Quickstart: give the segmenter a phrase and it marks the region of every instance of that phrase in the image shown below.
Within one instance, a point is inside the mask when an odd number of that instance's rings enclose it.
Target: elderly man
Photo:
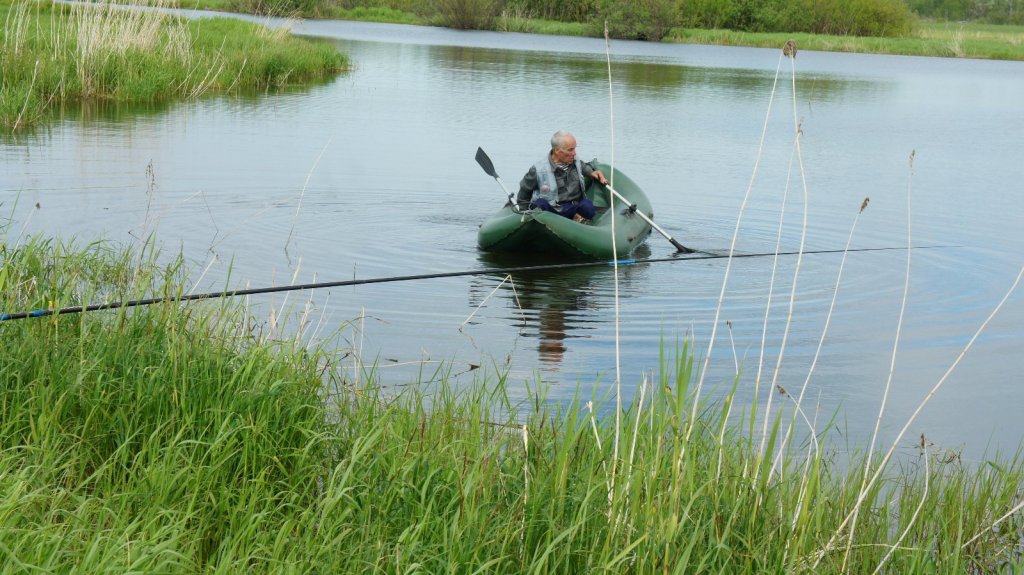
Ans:
[[[593,203],[583,194],[593,179],[602,184],[608,184],[604,174],[589,164],[579,161],[576,157],[576,139],[570,132],[560,130],[551,137],[551,149],[548,155],[533,165],[522,179],[517,197],[517,204],[521,207],[537,208],[556,213],[588,224],[594,217],[596,212]]]

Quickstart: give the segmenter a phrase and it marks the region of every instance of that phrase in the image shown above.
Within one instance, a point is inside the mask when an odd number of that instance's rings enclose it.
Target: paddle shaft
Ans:
[[[481,147],[478,147],[475,158],[477,162],[486,173],[496,179],[506,194],[513,210],[519,212],[518,206],[512,194],[507,189],[496,172],[493,163],[487,154],[483,151]],[[655,223],[645,214],[638,210],[634,210],[638,215],[650,225],[660,234],[664,237],[676,248],[678,252],[686,254],[694,253],[695,251],[682,245]],[[622,201],[632,206],[632,202],[623,196],[609,185],[606,188]]]
[[[499,184],[507,196],[509,201],[512,206],[513,211],[519,212],[518,206],[513,196],[505,186],[496,172],[492,162],[485,152],[479,146],[475,158],[477,162],[487,174],[493,177]]]
[[[681,253],[687,254],[694,253],[695,250],[690,249],[682,245],[660,227],[651,219],[639,209],[631,210],[638,215],[660,234],[665,238]],[[609,185],[605,187],[615,196],[632,207],[633,203]]]

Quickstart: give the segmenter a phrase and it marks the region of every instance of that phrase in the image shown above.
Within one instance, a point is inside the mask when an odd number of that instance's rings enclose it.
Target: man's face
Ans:
[[[570,163],[575,159],[576,153],[576,140],[572,137],[568,137],[563,142],[563,147],[559,148],[555,148],[552,152],[552,156],[555,162],[562,164],[566,164]]]

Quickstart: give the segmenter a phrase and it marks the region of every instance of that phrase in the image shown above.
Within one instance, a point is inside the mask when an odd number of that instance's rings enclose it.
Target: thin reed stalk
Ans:
[[[878,413],[868,449],[868,453],[874,453],[876,443],[887,404],[895,371],[898,348],[902,333],[902,329],[909,292],[912,250],[908,249],[906,260],[905,279],[891,356],[889,369]],[[912,186],[914,151],[909,156],[909,168],[907,189],[906,222],[907,227],[906,231],[907,243],[908,248],[912,247],[912,227],[911,223],[912,205]],[[856,508],[851,521],[847,546],[844,557],[844,567],[852,546],[860,508]],[[861,484],[861,491],[865,489],[871,470],[871,458],[866,458],[864,472]]]
[[[775,95],[777,82],[782,62],[782,55],[780,54],[779,60],[762,130],[757,154],[749,182],[739,209],[726,261],[726,267],[716,305],[715,315],[711,325],[711,331],[708,341],[708,348],[705,355],[703,366],[699,374],[692,403],[693,409],[688,419],[686,436],[687,441],[692,434],[697,420],[696,407],[700,404],[701,394],[713,352],[719,321],[731,270],[734,252],[742,222],[757,175],[765,143],[769,119]]]
[[[615,388],[616,406],[615,411],[617,420],[616,425],[616,434],[613,442],[612,453],[613,460],[611,473],[609,497],[614,493],[618,467],[620,438],[618,432],[620,427],[618,418],[622,410],[621,370],[619,286],[619,279],[617,249],[616,218],[612,218],[611,229],[613,264],[614,324],[615,358]],[[607,20],[604,24],[604,32],[608,85],[609,118],[610,158],[611,174],[609,174],[609,184],[614,190],[615,160],[615,126],[613,84],[610,54],[610,39]],[[614,214],[616,210],[614,194],[609,194],[609,213]]]
[[[841,285],[843,272],[849,251],[860,216],[867,207],[869,201],[866,197],[862,202],[860,208],[855,216],[843,250],[834,286],[832,292],[832,296],[823,326],[821,335],[818,340],[808,371],[795,402],[797,409],[802,406],[805,394],[809,385],[824,346],[824,342],[830,326]],[[792,420],[783,439],[783,444],[787,444],[792,433],[793,425]],[[814,435],[815,431],[814,426],[809,426],[810,437],[816,450],[819,448]]]

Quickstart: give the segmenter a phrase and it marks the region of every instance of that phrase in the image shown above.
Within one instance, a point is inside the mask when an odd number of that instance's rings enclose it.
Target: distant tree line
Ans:
[[[922,17],[953,21],[976,21],[994,24],[1024,24],[1024,0],[910,0],[909,5],[911,9]]]
[[[308,15],[330,15],[333,9],[393,10],[413,14],[434,24],[463,29],[491,29],[500,15],[568,22],[585,23],[594,27],[593,34],[600,35],[607,20],[612,37],[658,41],[674,27],[762,32],[800,32],[839,35],[897,37],[911,34],[919,17],[953,20],[970,20],[997,23],[1021,23],[1024,16],[1024,0],[232,0],[236,7],[251,12],[298,13]]]

